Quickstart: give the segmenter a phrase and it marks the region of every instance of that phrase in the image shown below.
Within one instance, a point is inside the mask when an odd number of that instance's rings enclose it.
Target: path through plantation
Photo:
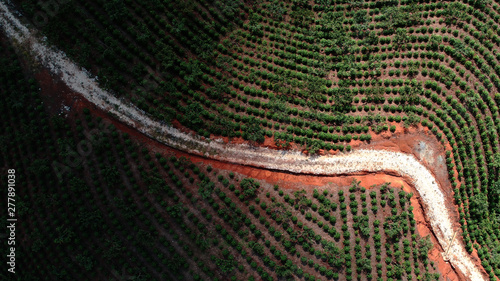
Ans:
[[[427,216],[434,232],[442,248],[446,248],[454,231],[450,213],[445,204],[445,197],[442,192],[431,172],[412,155],[382,150],[356,150],[352,152],[330,156],[309,156],[297,151],[281,151],[241,144],[226,144],[221,141],[209,141],[193,135],[184,133],[170,126],[154,120],[129,102],[115,97],[106,91],[100,88],[95,78],[90,77],[89,73],[72,62],[64,53],[48,46],[14,16],[11,10],[4,2],[0,2],[0,26],[17,47],[31,52],[31,56],[56,75],[73,90],[100,108],[115,115],[120,121],[132,126],[139,131],[174,148],[188,152],[234,163],[296,173],[324,175],[337,175],[365,171],[370,172],[395,171],[402,176],[410,177],[425,206]],[[462,239],[456,239],[451,249],[449,259],[453,266],[457,268],[471,280],[486,280],[480,268],[475,265],[470,256],[464,249]]]

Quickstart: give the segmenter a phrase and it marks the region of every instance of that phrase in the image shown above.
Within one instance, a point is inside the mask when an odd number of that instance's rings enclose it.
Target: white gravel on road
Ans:
[[[63,52],[47,46],[39,39],[15,17],[4,3],[0,1],[0,25],[9,37],[32,52],[32,56],[57,75],[73,90],[79,93],[91,102],[106,111],[114,114],[123,122],[132,126],[141,132],[166,144],[177,149],[229,162],[297,173],[305,173],[323,175],[337,175],[364,171],[373,172],[392,170],[411,178],[427,209],[426,215],[431,223],[432,228],[443,248],[447,246],[449,241],[453,234],[452,223],[450,213],[445,204],[445,198],[432,174],[412,155],[381,150],[356,150],[352,152],[331,156],[308,156],[296,151],[280,151],[246,145],[224,144],[220,141],[213,141],[203,140],[199,137],[187,134],[169,126],[153,120],[143,112],[128,102],[117,98],[99,87],[95,79],[90,77],[89,73],[71,61]],[[479,269],[474,264],[461,243],[456,240],[450,251],[450,262],[473,281],[486,280]]]

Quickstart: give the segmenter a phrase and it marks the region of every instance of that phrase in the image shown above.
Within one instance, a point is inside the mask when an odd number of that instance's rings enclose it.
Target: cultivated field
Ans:
[[[0,72],[3,110],[2,171],[14,167],[20,172],[19,215],[25,218],[19,238],[21,280],[100,280],[104,279],[167,280],[447,280],[497,280],[500,276],[500,209],[499,80],[500,5],[493,1],[253,1],[91,1],[61,1],[51,6],[41,1],[16,1],[0,4],[2,68]],[[442,256],[455,233],[449,255]],[[430,157],[422,145],[436,150]],[[428,142],[408,140],[412,139],[431,138]]]

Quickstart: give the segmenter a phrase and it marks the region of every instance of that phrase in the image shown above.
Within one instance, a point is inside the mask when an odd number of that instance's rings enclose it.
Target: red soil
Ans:
[[[466,280],[464,275],[443,260],[441,253],[443,249],[433,235],[429,223],[424,216],[425,210],[418,195],[409,178],[401,177],[394,172],[374,173],[358,173],[350,175],[334,176],[299,175],[285,172],[271,171],[265,169],[218,161],[176,150],[146,136],[131,127],[116,120],[71,90],[57,78],[53,78],[48,70],[43,70],[35,75],[42,88],[42,94],[49,110],[58,114],[63,106],[71,106],[68,116],[73,116],[84,108],[88,108],[94,116],[98,116],[111,123],[119,130],[130,135],[134,139],[143,144],[154,153],[158,152],[165,155],[172,154],[190,159],[194,163],[202,163],[218,169],[227,170],[270,183],[279,185],[283,188],[292,189],[302,189],[306,187],[322,186],[335,187],[350,185],[353,179],[361,181],[361,185],[367,188],[389,182],[396,187],[401,187],[407,192],[414,192],[410,203],[414,208],[414,212],[418,233],[423,237],[430,234],[434,247],[428,256],[436,265],[445,280]],[[431,136],[427,129],[421,127],[405,129],[399,124],[395,123],[397,129],[395,133],[386,132],[373,136],[373,140],[368,144],[358,141],[350,142],[351,146],[358,148],[375,149],[382,149],[413,154],[420,160],[419,156],[414,152],[413,147],[421,141],[425,141],[437,152],[435,157],[440,155],[444,158],[444,152],[441,145]],[[452,202],[452,191],[448,178],[436,173],[434,167],[427,166],[433,173],[449,201],[450,210],[455,210],[456,226],[459,230],[458,213]],[[271,138],[266,138],[265,146],[276,148]],[[231,140],[237,143],[245,142],[240,138]],[[182,127],[178,122],[174,122],[175,127]],[[479,258],[476,263],[480,265]],[[224,141],[230,141],[226,137]]]

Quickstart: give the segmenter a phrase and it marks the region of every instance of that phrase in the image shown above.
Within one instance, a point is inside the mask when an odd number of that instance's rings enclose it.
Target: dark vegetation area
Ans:
[[[41,29],[48,39],[96,76],[103,87],[131,101],[154,118],[169,123],[177,117],[182,125],[206,137],[211,135],[241,137],[258,145],[268,136],[285,148],[293,142],[315,153],[320,149],[345,151],[351,149],[350,142],[354,140],[371,141],[372,135],[391,130],[397,122],[406,127],[420,125],[428,128],[447,150],[446,159],[467,251],[476,249],[483,265],[492,280],[500,276],[500,147],[499,143],[500,61],[500,4],[495,1],[345,1],[341,0],[289,1],[117,1],[92,0],[88,1],[66,1]],[[39,118],[36,114],[45,114],[40,104],[25,114],[17,113],[27,108],[23,102],[36,101],[34,81],[18,84],[27,90],[20,91],[11,77],[15,71],[1,63],[4,72],[0,86],[12,95],[2,99],[4,110],[16,115],[3,114],[5,133],[0,141],[18,140],[19,149],[13,152],[0,144],[0,149],[20,166],[33,171],[34,183],[50,175],[50,159],[59,158],[65,139],[75,138],[69,147],[74,147],[85,128],[99,124],[91,115],[83,115],[73,125],[52,117]],[[103,180],[106,185],[127,186],[136,193],[150,185],[138,179],[131,183],[125,177],[141,175],[140,167],[148,172],[155,170],[147,162],[154,161],[161,179],[168,174],[154,155],[139,164],[126,163],[148,156],[138,148],[133,158],[125,137],[111,133],[106,138],[114,141],[113,147],[94,157],[94,164],[77,171],[87,177],[85,187],[104,203],[122,195],[121,190],[109,191],[93,181]],[[45,8],[37,0],[16,1],[28,21]],[[391,263],[380,262],[384,268],[380,277],[373,257],[371,262],[373,278],[394,278],[383,274],[395,271]],[[51,194],[41,189],[55,186],[55,179],[47,179],[47,184],[36,184],[31,194]],[[124,182],[112,183],[105,180],[104,173],[122,175]],[[308,274],[320,271],[322,259],[316,256]],[[43,139],[34,136],[36,126],[50,128]],[[344,269],[342,277],[369,274],[352,267],[351,275]],[[129,232],[136,224],[131,220],[117,224]],[[32,155],[50,153],[28,162],[24,148]],[[224,264],[218,260],[203,260],[203,264]],[[73,196],[73,192],[58,191],[57,196]],[[161,265],[156,253],[146,256]],[[50,198],[37,204],[49,206]],[[25,99],[18,98],[21,92],[28,93]],[[356,247],[355,240],[350,239],[349,247]],[[64,226],[58,225],[62,234],[67,233]],[[6,63],[14,63],[14,59],[6,57]],[[168,162],[171,168],[179,159]],[[137,225],[148,224],[144,218]],[[108,163],[120,164],[114,169]],[[182,192],[174,189],[179,199]],[[199,274],[204,271],[189,269]]]

